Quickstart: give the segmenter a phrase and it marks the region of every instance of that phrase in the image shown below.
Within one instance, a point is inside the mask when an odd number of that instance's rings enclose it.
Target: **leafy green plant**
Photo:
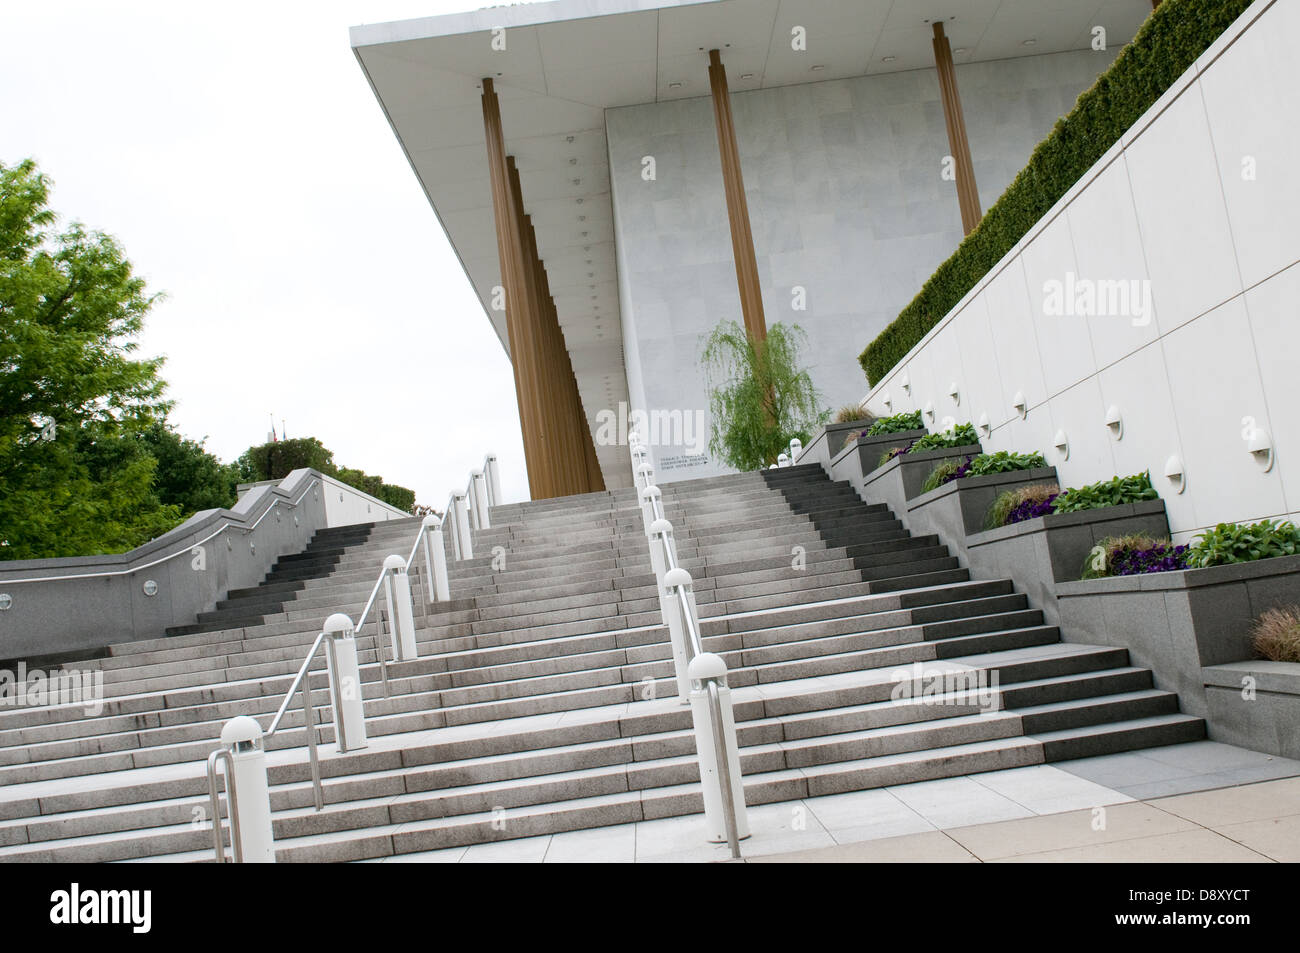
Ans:
[[[736,470],[752,470],[774,463],[795,436],[807,445],[812,433],[829,419],[829,412],[820,410],[821,401],[808,373],[799,367],[799,351],[807,336],[797,325],[773,324],[762,342],[752,342],[744,328],[734,321],[722,321],[707,335],[702,352],[712,414],[710,451]]]
[[[1045,468],[1048,464],[1041,453],[1019,454],[1006,451],[1000,451],[992,454],[984,453],[976,456],[972,459],[966,476],[971,477],[1041,468]]]
[[[1026,166],[949,259],[942,263],[900,315],[866,347],[859,360],[871,385],[877,384],[958,303],[1194,62],[1248,6],[1251,0],[1163,0],[1092,88],[1083,93],[1070,113],[1058,121],[1051,134],[1037,146]]]
[[[1266,610],[1252,626],[1252,640],[1254,648],[1264,659],[1282,662],[1300,662],[1300,606],[1293,605]]]
[[[1189,565],[1195,568],[1246,562],[1300,553],[1300,529],[1288,521],[1266,520],[1252,524],[1238,524],[1220,523],[1214,528],[1203,532],[1194,539],[1189,554]]]
[[[1081,487],[1067,489],[1057,497],[1053,504],[1054,513],[1074,512],[1153,500],[1160,498],[1151,483],[1149,471],[1135,475],[1115,478]]]
[[[924,428],[920,410],[908,413],[902,413],[878,419],[866,430],[865,436],[874,436],[915,430]]]
[[[907,452],[912,454],[930,450],[961,447],[979,444],[978,436],[973,426],[969,424],[962,424],[940,433],[929,433],[915,440]]]
[[[1051,504],[1060,492],[1058,484],[1044,483],[1015,488],[1001,493],[997,496],[986,515],[985,528],[990,529],[1031,518],[1051,512]]]

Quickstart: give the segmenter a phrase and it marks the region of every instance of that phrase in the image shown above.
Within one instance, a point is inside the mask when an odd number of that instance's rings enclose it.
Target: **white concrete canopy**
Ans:
[[[505,314],[491,309],[492,289],[501,284],[483,129],[480,80],[492,76],[499,97],[507,152],[517,158],[525,210],[530,213],[588,421],[594,432],[596,413],[628,399],[620,320],[604,109],[709,95],[707,50],[721,48],[732,92],[934,67],[931,21],[942,18],[958,64],[1089,48],[1093,26],[1104,25],[1111,46],[1127,42],[1150,11],[1149,0],[558,0],[352,28],[350,43],[486,312],[507,350]],[[624,448],[595,446],[608,488],[631,485]],[[792,30],[806,29],[806,51],[792,49]]]

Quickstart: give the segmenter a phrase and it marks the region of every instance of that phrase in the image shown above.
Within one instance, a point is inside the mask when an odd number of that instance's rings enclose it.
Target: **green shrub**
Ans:
[[[1047,466],[1046,460],[1041,453],[1023,454],[1011,453],[1007,451],[1000,451],[992,454],[983,453],[973,458],[966,476],[972,477],[1000,473],[1043,468]]]
[[[874,436],[909,431],[923,428],[922,416],[920,410],[909,413],[902,413],[878,419],[866,430],[864,436]]]
[[[1251,524],[1234,524],[1220,523],[1214,529],[1205,531],[1196,537],[1189,552],[1189,565],[1194,568],[1248,562],[1260,559],[1300,554],[1300,529],[1288,521],[1267,520]]]
[[[907,453],[913,453],[922,452],[930,450],[978,445],[978,437],[973,426],[969,424],[961,424],[941,433],[932,433],[924,435],[913,442]]]
[[[880,381],[1056,203],[1233,22],[1252,0],[1164,0],[1093,86],[1081,95],[1072,111],[1058,121],[1052,133],[1035,149],[1027,164],[949,259],[942,263],[900,315],[866,347],[859,360],[872,386]]]
[[[1073,512],[1127,504],[1158,499],[1158,494],[1151,483],[1149,472],[1125,477],[1119,477],[1078,488],[1068,488],[1054,501],[1053,508],[1056,513]]]

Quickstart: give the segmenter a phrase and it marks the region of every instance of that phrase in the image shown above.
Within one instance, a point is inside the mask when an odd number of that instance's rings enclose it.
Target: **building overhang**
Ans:
[[[506,351],[505,311],[493,308],[494,289],[502,284],[484,139],[480,80],[492,76],[499,98],[507,152],[516,157],[526,213],[531,217],[589,425],[595,432],[597,413],[627,400],[604,109],[708,96],[707,50],[721,49],[732,93],[899,71],[934,68],[932,21],[942,18],[957,65],[1091,48],[1094,26],[1105,26],[1111,45],[1127,42],[1151,10],[1146,0],[555,0],[351,28],[352,49]],[[625,448],[596,445],[607,487],[631,485]],[[792,42],[799,26],[806,32],[806,50]]]

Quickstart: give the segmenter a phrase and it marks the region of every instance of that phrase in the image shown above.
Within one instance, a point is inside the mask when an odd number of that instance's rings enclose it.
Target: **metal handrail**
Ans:
[[[212,751],[207,760],[207,773],[209,785],[210,806],[212,811],[214,844],[217,863],[227,863],[222,833],[221,815],[216,766],[218,760],[225,763],[225,786],[229,808],[233,862],[242,863],[242,840],[239,822],[236,787],[232,780],[232,774],[234,766],[233,757],[229,749],[222,748]]]
[[[703,683],[694,681],[695,688],[706,690],[708,694],[709,718],[714,750],[718,767],[725,832],[732,859],[741,857],[730,762],[724,729],[722,706],[716,679],[709,679]],[[687,663],[703,652],[702,635],[691,607],[685,585],[678,585],[672,588],[679,604],[687,635],[686,645]],[[665,574],[679,567],[666,533],[657,535],[663,550]],[[651,511],[655,521],[665,519],[661,494],[650,497]],[[634,485],[640,490],[652,485],[647,473],[642,487],[641,475],[634,472]]]

